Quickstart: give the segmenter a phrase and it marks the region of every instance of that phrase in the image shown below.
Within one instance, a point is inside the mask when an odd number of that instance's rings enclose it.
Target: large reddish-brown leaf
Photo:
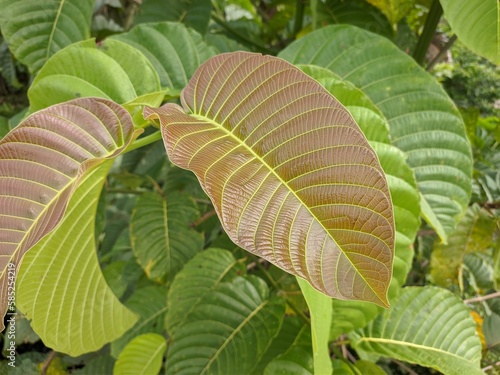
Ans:
[[[392,205],[385,177],[375,154],[348,111],[318,83],[287,62],[277,58],[250,53],[236,52],[217,56],[209,60],[198,69],[181,95],[182,107],[169,103],[158,109],[145,108],[145,117],[160,120],[165,144],[170,159],[179,166],[193,171],[210,197],[225,229],[234,242],[245,249],[264,258],[285,270],[308,280],[314,288],[336,298],[365,300],[387,306],[386,292],[391,278],[394,240],[394,229]]]
[[[24,254],[28,250],[55,227],[63,216],[67,204],[81,177],[92,168],[121,153],[140,132],[134,131],[132,120],[126,110],[109,100],[93,98],[83,98],[50,107],[36,113],[29,117],[0,141],[0,313],[0,317],[4,317],[7,310],[15,307],[8,304],[9,278],[18,267]],[[1,322],[0,329],[4,329]]]

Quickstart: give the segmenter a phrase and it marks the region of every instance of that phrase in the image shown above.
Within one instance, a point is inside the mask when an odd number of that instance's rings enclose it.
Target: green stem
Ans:
[[[129,152],[134,150],[138,148],[140,148],[155,142],[161,139],[162,138],[161,131],[157,131],[153,133],[138,139],[128,147],[125,151],[125,152]]]
[[[417,63],[423,65],[428,50],[433,37],[435,33],[440,19],[443,13],[443,10],[440,4],[439,0],[433,0],[424,27],[423,31],[419,39],[416,47],[414,51],[413,56]]]
[[[304,13],[305,5],[305,0],[297,0],[296,4],[296,8],[294,24],[293,35],[293,39],[296,39],[297,34],[302,30],[303,24]]]

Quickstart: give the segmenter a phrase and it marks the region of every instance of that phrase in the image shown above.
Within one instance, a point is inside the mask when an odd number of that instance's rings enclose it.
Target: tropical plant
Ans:
[[[463,17],[452,2],[382,1],[312,1],[146,0],[142,2],[103,0],[0,0],[0,28],[12,63],[11,82],[15,82],[17,66],[23,64],[32,78],[27,94],[30,106],[15,116],[0,117],[0,310],[5,318],[3,370],[84,373],[247,373],[356,374],[406,371],[415,364],[448,374],[481,373],[481,367],[498,360],[500,310],[494,301],[500,269],[497,161],[497,120],[462,115],[439,82],[419,65],[443,12],[460,39],[496,64],[499,60],[498,1],[485,1],[473,18]],[[22,354],[21,343],[40,341],[53,352],[45,359],[34,351]],[[482,40],[468,21],[485,19],[490,26]],[[418,22],[417,7],[428,15]],[[404,39],[410,32],[413,39],[405,47]],[[419,270],[427,260],[431,271]]]

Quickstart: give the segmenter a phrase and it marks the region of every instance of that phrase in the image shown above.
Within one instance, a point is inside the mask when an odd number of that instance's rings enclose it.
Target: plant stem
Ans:
[[[155,142],[161,139],[162,135],[161,136],[161,131],[156,131],[156,132],[138,139],[128,147],[125,151],[125,152],[129,152],[141,147],[143,147],[147,145]]]
[[[443,55],[449,50],[456,40],[458,38],[454,34],[440,51],[434,59],[430,62],[426,68],[427,71],[430,71]]]
[[[429,47],[433,37],[435,33],[440,19],[443,13],[443,10],[440,4],[439,0],[433,0],[424,27],[423,31],[419,39],[416,47],[413,53],[413,57],[419,65],[423,65]]]
[[[197,220],[191,223],[190,226],[190,227],[194,228],[198,226],[204,222],[211,217],[217,214],[215,210],[210,210],[204,214]]]
[[[43,363],[42,370],[41,368],[41,373],[42,375],[46,375],[47,373],[47,371],[52,361],[55,357],[57,353],[55,352],[57,351],[51,351],[49,355]]]
[[[493,293],[484,296],[480,296],[465,300],[463,302],[467,304],[468,303],[480,302],[491,299],[495,298],[500,297],[500,291]]]
[[[296,39],[297,34],[300,32],[303,26],[303,22],[305,5],[305,0],[297,0],[296,3],[296,8],[294,24],[293,33],[293,39]]]

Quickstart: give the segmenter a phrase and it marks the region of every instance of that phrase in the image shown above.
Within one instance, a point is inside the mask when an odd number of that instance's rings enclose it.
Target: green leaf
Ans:
[[[136,138],[140,131],[134,131],[132,122],[127,112],[115,103],[100,99],[81,99],[48,108],[29,117],[0,141],[0,243],[1,247],[0,264],[1,275],[0,284],[1,303],[0,316],[4,317],[7,307],[7,292],[6,281],[8,264],[12,264],[10,270],[15,271],[25,253],[49,232],[54,229],[62,218],[70,197],[90,169],[118,155]]]
[[[212,291],[205,294],[202,299],[190,313],[184,324],[178,327],[172,334],[172,342],[167,355],[166,373],[185,374],[207,374],[218,373],[225,374],[250,372],[265,352],[272,339],[278,332],[283,316],[285,308],[284,300],[275,296],[269,296],[268,288],[264,281],[254,276],[245,277],[238,277],[231,281],[221,283]]]
[[[115,362],[114,358],[109,355],[100,355],[96,357],[89,360],[85,361],[85,367],[76,370],[71,374],[78,375],[97,375],[95,374],[104,375],[112,375]]]
[[[332,321],[332,299],[312,288],[310,284],[303,279],[298,278],[298,281],[309,308],[311,319],[311,329],[313,353],[314,371],[317,374],[332,374],[332,365],[328,345],[330,332],[330,328]]]
[[[481,350],[481,344],[475,332],[476,328],[475,324],[463,302],[447,290],[435,287],[408,287],[403,290],[395,304],[366,328],[351,336],[353,347],[371,353],[394,358],[432,368],[446,374],[483,374],[480,368]]]
[[[371,4],[376,7],[380,9],[394,27],[404,16],[408,14],[415,2],[415,0],[366,0]]]
[[[0,139],[1,139],[11,130],[9,125],[8,118],[4,117],[5,116],[0,116]]]
[[[28,66],[30,73],[35,75],[50,57],[62,48],[90,37],[90,26],[94,2],[93,0],[49,0],[41,2],[36,0],[0,0],[0,23],[1,31],[16,59]]]
[[[222,53],[240,51],[249,51],[248,47],[245,46],[226,36],[222,34],[214,34],[210,33],[205,35],[205,42],[210,46],[214,48],[218,53]]]
[[[41,338],[46,346],[58,351],[75,356],[100,349],[103,345],[119,337],[135,323],[137,317],[122,305],[109,288],[101,272],[95,249],[94,229],[95,213],[101,190],[111,164],[109,160],[101,167],[92,169],[83,180],[70,199],[66,212],[59,226],[34,246],[24,257],[17,280],[17,305],[31,322],[32,328]]]
[[[110,99],[118,103],[127,103],[140,96],[161,90],[158,76],[154,68],[142,53],[129,45],[113,39],[107,39],[98,45],[94,40],[88,40],[69,46],[55,54],[43,67],[38,74],[28,92],[31,112],[41,109],[53,104],[63,102],[75,98],[92,96]]]
[[[471,189],[472,160],[470,146],[466,136],[463,122],[458,111],[439,83],[410,57],[400,50],[387,39],[352,26],[341,25],[326,27],[312,33],[291,44],[278,55],[293,63],[314,64],[330,69],[345,80],[351,82],[366,94],[387,118],[390,127],[392,143],[408,155],[408,164],[414,171],[419,190],[422,194],[422,205],[427,203],[432,210],[437,221],[430,221],[430,226],[443,228],[443,241],[451,233],[468,205]]]
[[[134,294],[124,303],[128,308],[139,316],[139,318],[133,327],[111,344],[111,353],[113,357],[118,358],[120,354],[132,339],[142,334],[151,333],[162,334],[164,331],[164,322],[167,309],[167,291],[165,287],[161,286],[146,286],[135,291]]]
[[[457,227],[455,232],[450,237],[448,244],[436,242],[431,257],[431,270],[430,274],[433,282],[438,285],[448,287],[457,282],[458,271],[463,261],[463,257],[467,254],[477,252],[484,252],[493,246],[493,237],[496,230],[496,223],[487,210],[483,209],[479,205],[475,204],[467,210],[465,215]]]
[[[446,20],[448,21],[453,31],[464,44],[470,49],[476,53],[487,58],[495,64],[500,64],[500,3],[496,0],[440,0]]]
[[[165,339],[163,336],[153,333],[148,333],[136,337],[131,341],[128,344],[120,354],[116,362],[113,373],[115,375],[151,375],[159,373],[163,362],[163,356],[166,350],[167,344]]]
[[[204,42],[201,35],[179,23],[163,22],[159,23],[140,25],[135,27],[126,33],[113,36],[111,39],[116,39],[128,44],[142,52],[152,64],[156,70],[160,79],[162,87],[174,89],[180,91],[187,85],[189,80],[200,64],[209,58],[215,55],[215,51]]]
[[[494,288],[494,276],[493,261],[491,257],[485,254],[477,253],[464,254],[462,268],[469,275],[469,282],[474,288],[476,292],[481,292],[481,290],[486,290],[490,288]]]
[[[204,235],[190,228],[190,224],[200,217],[196,204],[190,196],[178,193],[170,194],[165,198],[155,193],[145,193],[138,199],[132,215],[130,226],[132,248],[139,263],[149,278],[153,280],[159,280],[164,278],[171,281],[184,264],[198,252],[202,250],[204,245]]]
[[[237,245],[267,260],[288,272],[306,279],[318,290],[336,298],[365,300],[387,306],[386,294],[391,276],[394,239],[393,216],[388,187],[377,157],[349,113],[320,85],[292,65],[273,57],[241,52],[218,55],[205,63],[197,70],[181,97],[183,107],[170,103],[158,109],[145,108],[145,116],[149,119],[160,119],[167,154],[174,164],[194,172],[211,200],[225,230]]]
[[[176,276],[169,291],[168,300],[168,311],[166,316],[165,323],[168,332],[173,333],[177,326],[182,326],[191,312],[196,309],[204,296],[215,289],[222,281],[229,281],[233,279],[238,275],[242,275],[246,272],[243,264],[235,259],[233,255],[227,250],[210,248],[196,255],[184,267]]]
[[[211,14],[212,5],[210,0],[143,0],[141,4],[138,12],[134,19],[134,24],[145,23],[150,23],[162,21],[169,21],[180,22],[202,34],[206,33]]]

